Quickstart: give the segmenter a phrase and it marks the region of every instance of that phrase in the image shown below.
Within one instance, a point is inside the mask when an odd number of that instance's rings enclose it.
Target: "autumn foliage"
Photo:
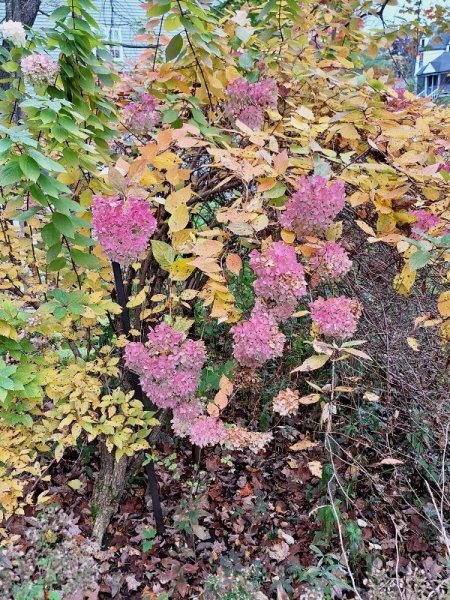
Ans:
[[[52,498],[48,484],[53,469],[72,448],[88,445],[99,459],[93,515],[95,537],[100,541],[126,490],[126,478],[146,452],[148,463],[164,456],[168,436],[178,446],[192,444],[198,461],[218,444],[226,451],[271,454],[282,418],[296,422],[299,409],[315,411],[316,432],[303,432],[294,453],[320,447],[327,453],[335,451],[330,435],[346,403],[380,400],[374,390],[381,358],[370,353],[372,331],[357,329],[379,308],[365,292],[363,263],[383,248],[392,253],[396,271],[387,283],[401,301],[419,288],[432,308],[411,314],[411,329],[431,329],[444,357],[450,336],[449,231],[450,110],[405,91],[401,98],[387,77],[377,79],[372,69],[364,70],[361,57],[375,51],[382,37],[361,27],[361,17],[372,3],[285,1],[224,13],[187,0],[147,3],[149,24],[139,40],[151,45],[131,71],[113,64],[91,19],[88,0],[77,0],[54,11],[55,28],[38,36],[28,31],[26,46],[18,27],[3,28],[2,68],[7,82],[0,101],[1,270],[0,331],[0,507],[4,521]],[[273,388],[269,420],[259,420],[258,382],[266,372],[277,372],[279,384]],[[322,478],[323,455],[306,461],[312,476]],[[405,333],[404,346],[421,353],[418,339]],[[105,496],[107,477],[117,477],[116,490]],[[203,382],[210,371],[217,373],[217,382],[208,388]],[[292,349],[300,342],[303,351],[293,364]],[[57,63],[46,54],[55,48],[60,53]]]

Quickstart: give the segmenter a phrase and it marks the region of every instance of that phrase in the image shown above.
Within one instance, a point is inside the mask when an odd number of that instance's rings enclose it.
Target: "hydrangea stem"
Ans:
[[[148,483],[147,490],[150,494],[152,501],[153,514],[155,519],[156,529],[159,535],[163,534],[165,530],[156,473],[153,461],[150,461],[146,466],[146,471]],[[127,301],[123,280],[121,267],[119,263],[113,261],[112,263],[116,292],[118,302],[122,309],[121,313],[123,333],[129,338],[130,336],[130,320],[129,311],[126,305]],[[151,410],[152,407],[148,399],[144,395],[136,374],[130,372],[130,381],[134,391],[136,398],[142,401],[146,410]]]

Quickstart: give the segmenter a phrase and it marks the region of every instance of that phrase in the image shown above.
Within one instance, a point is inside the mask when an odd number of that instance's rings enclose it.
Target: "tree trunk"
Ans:
[[[122,497],[125,491],[128,477],[128,468],[129,460],[125,455],[117,462],[115,456],[107,450],[106,445],[102,443],[100,453],[101,468],[98,474],[94,488],[92,500],[92,510],[95,515],[95,520],[92,535],[96,542],[101,545],[106,530],[112,517],[117,511]]]
[[[32,27],[35,21],[41,2],[41,0],[6,0],[6,7],[5,5],[6,12],[5,14],[6,20],[21,21],[25,26]]]

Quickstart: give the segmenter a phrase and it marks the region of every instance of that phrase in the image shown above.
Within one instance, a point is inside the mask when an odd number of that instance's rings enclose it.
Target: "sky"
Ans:
[[[406,2],[403,0],[397,0],[396,6],[386,6],[384,13],[385,20],[389,23],[396,23],[404,22],[407,17],[406,14],[401,12],[401,8],[405,6]],[[421,9],[425,10],[435,6],[440,5],[450,8],[450,0],[422,0]],[[379,19],[373,19],[368,25],[371,27],[379,27]],[[411,12],[411,19],[415,18],[415,14]]]

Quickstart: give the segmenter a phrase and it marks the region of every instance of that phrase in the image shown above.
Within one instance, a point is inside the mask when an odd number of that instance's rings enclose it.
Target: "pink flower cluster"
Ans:
[[[252,129],[257,130],[262,129],[264,122],[264,108],[277,108],[278,91],[275,79],[270,78],[262,80],[255,83],[250,83],[244,78],[239,78],[230,84],[227,88],[226,92],[228,97],[228,101],[225,110],[228,116],[231,118],[239,120]]]
[[[337,242],[327,241],[321,246],[315,249],[310,259],[310,265],[312,273],[311,280],[311,284],[315,286],[321,281],[334,281],[338,280],[351,270],[352,262],[342,245]]]
[[[341,338],[345,339],[356,333],[359,318],[361,313],[361,306],[357,300],[342,296],[325,299],[320,297],[309,305],[313,322],[318,328],[321,334],[325,336]]]
[[[261,304],[261,308],[265,308],[270,316],[278,322],[287,320],[294,313],[298,300],[306,294],[306,285],[303,266],[297,260],[295,249],[280,241],[261,251],[253,250],[250,254],[249,264],[257,278],[254,284],[254,290]]]
[[[234,343],[233,350],[233,354],[235,358],[241,365],[252,368],[256,368],[261,366],[268,360],[282,356],[285,341],[285,337],[279,329],[275,320],[266,311],[262,310],[260,306],[255,306],[248,320],[238,323],[232,327],[231,331]]]
[[[156,229],[157,222],[151,211],[150,204],[145,199],[131,197],[123,202],[118,196],[110,197],[94,196],[92,209],[93,217],[93,226],[95,234],[105,253],[110,260],[126,265],[138,259],[147,246],[150,237]]]
[[[204,342],[187,339],[185,333],[177,331],[166,323],[162,322],[149,331],[147,343],[133,342],[127,345],[125,351],[125,363],[128,368],[139,375],[141,387],[150,400],[160,408],[176,408],[181,404],[192,400],[198,386],[202,367],[206,358],[206,352]],[[184,404],[181,410],[187,410]],[[195,412],[195,408],[191,409]]]
[[[416,220],[412,227],[422,232],[426,233],[438,224],[440,220],[439,216],[434,215],[423,209],[417,210],[410,210],[409,212]],[[416,239],[420,239],[420,233],[412,233],[410,238]]]
[[[21,69],[25,79],[33,85],[48,85],[54,83],[60,69],[58,63],[45,54],[37,53],[33,53],[21,59]]]
[[[198,417],[193,423],[190,428],[190,441],[201,448],[207,446],[211,446],[221,442],[226,438],[226,432],[224,424],[220,419],[210,416],[203,415]]]
[[[190,400],[192,401],[182,402],[173,408],[173,415],[171,423],[174,433],[179,437],[183,438],[189,435],[191,426],[202,413],[202,404],[197,400]]]
[[[309,177],[302,176],[298,182],[298,188],[286,205],[285,210],[279,214],[279,221],[284,228],[294,231],[298,239],[308,235],[322,235],[331,224],[339,212],[343,209],[345,202],[345,196],[344,183],[339,180],[333,181],[330,185],[324,177],[314,175]]]
[[[122,113],[125,124],[133,130],[145,134],[159,123],[161,118],[159,110],[159,102],[152,94],[146,93],[139,94],[138,100],[129,102],[124,108]]]

